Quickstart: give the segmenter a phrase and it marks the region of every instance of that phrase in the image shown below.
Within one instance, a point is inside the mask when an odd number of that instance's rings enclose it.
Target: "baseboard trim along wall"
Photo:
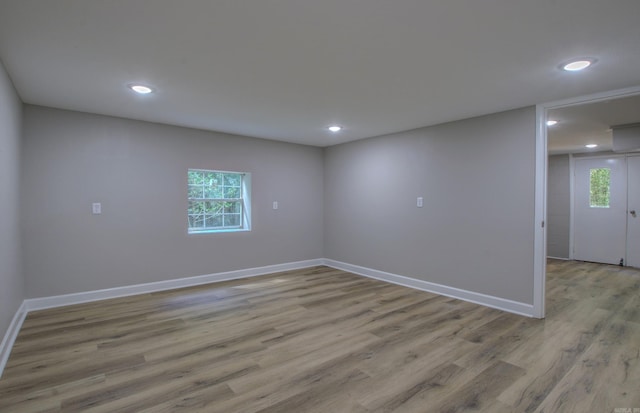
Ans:
[[[498,297],[488,295],[429,282],[386,272],[328,259],[324,259],[324,265],[363,276],[411,288],[433,293],[458,299],[520,315],[534,317],[533,305],[514,301]]]
[[[1,377],[16,339],[28,312],[24,301],[16,312],[0,345],[0,377]]]
[[[240,270],[196,276],[128,286],[119,287],[85,292],[30,299],[25,300],[27,311],[32,311],[115,298],[181,288],[211,283],[253,277],[278,272],[293,270],[323,265],[323,259],[314,259],[312,260],[301,261]]]
[[[205,284],[252,277],[273,273],[324,265],[370,278],[450,297],[525,316],[533,317],[533,305],[518,302],[407,277],[329,259],[314,259],[308,260],[226,272],[120,287],[47,297],[25,299],[14,316],[0,346],[0,378],[8,359],[12,348],[22,325],[28,313],[33,311],[122,297],[200,285]]]

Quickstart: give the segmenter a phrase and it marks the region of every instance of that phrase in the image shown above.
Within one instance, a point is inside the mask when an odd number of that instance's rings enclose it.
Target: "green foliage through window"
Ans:
[[[243,227],[243,173],[189,169],[188,174],[188,228],[190,233],[220,230],[239,229]]]
[[[590,169],[590,207],[595,208],[610,208],[610,168],[596,168],[594,169]]]

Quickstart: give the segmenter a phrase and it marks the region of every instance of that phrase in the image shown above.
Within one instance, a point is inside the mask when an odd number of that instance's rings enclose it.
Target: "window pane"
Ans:
[[[189,185],[189,192],[188,197],[191,198],[203,198],[203,187],[201,186]]]
[[[235,201],[237,202],[225,202],[224,205],[224,212],[225,214],[234,213],[239,213],[241,212],[240,205],[240,201]]]
[[[216,185],[210,186],[208,186],[208,185],[204,187],[204,193],[203,198],[210,199],[217,199],[222,198],[222,187]]]
[[[595,168],[590,170],[590,207],[595,208],[610,208],[610,168]]]
[[[204,215],[190,215],[189,218],[190,227],[193,228],[204,228]]]
[[[204,185],[209,186],[216,186],[221,183],[220,178],[220,174],[218,173],[208,171],[204,173]]]
[[[188,184],[202,185],[204,181],[203,178],[203,172],[199,171],[188,170]]]
[[[224,185],[227,186],[233,186],[240,187],[241,183],[241,174],[230,173],[226,173],[225,175],[224,173]]]
[[[188,214],[199,214],[204,212],[204,202],[198,201],[189,201],[188,204]]]
[[[240,198],[240,188],[238,187],[225,187],[224,190],[224,198],[231,199],[236,198]]]
[[[216,215],[211,216],[211,220],[209,222],[210,225],[207,226],[210,228],[218,228],[223,226],[223,215],[218,214]]]
[[[207,209],[207,213],[214,214],[219,214],[223,213],[224,203],[225,202],[217,201],[211,201],[213,202],[208,202],[209,208]]]
[[[240,214],[228,214],[224,215],[224,225],[228,227],[237,226],[241,225],[240,224]]]

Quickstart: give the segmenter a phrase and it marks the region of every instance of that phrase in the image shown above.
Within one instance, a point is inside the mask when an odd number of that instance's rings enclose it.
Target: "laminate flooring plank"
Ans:
[[[537,411],[613,411],[616,407],[635,406],[640,402],[640,370],[640,366],[638,353],[640,349],[640,329],[628,323],[613,321],[600,331],[591,344],[580,356],[578,362],[574,363],[571,369],[553,389]]]
[[[283,402],[300,394],[308,392],[315,387],[329,385],[337,379],[343,380],[354,371],[358,374],[351,379],[358,381],[366,377],[355,369],[360,359],[360,355],[370,345],[378,340],[375,336],[356,336],[316,350],[304,356],[297,357],[275,366],[271,366],[263,369],[250,376],[229,381],[228,384],[237,395],[235,399],[216,405],[216,410],[221,412],[240,411],[249,413],[258,411]],[[298,411],[303,411],[305,406],[300,406]]]
[[[501,391],[507,387],[516,379],[525,373],[524,369],[502,361],[496,361],[467,383],[459,390],[451,394],[447,399],[440,403],[429,408],[443,413],[469,411],[485,409],[488,405],[492,404]]]
[[[426,411],[430,403],[439,396],[443,398],[449,394],[449,387],[463,376],[464,372],[463,368],[449,362],[433,361],[428,366],[420,365],[418,360],[416,368],[408,372],[404,370],[400,373],[392,373],[388,380],[379,380],[376,384],[380,390],[376,392],[363,392],[358,397],[358,401],[369,410],[376,412],[419,411]]]
[[[114,411],[125,412],[134,412],[173,400],[183,398],[194,391],[205,389],[215,392],[218,396],[217,400],[233,397],[233,393],[226,385],[227,381],[237,377],[241,377],[259,369],[257,365],[249,361],[235,360],[223,365],[218,365],[215,371],[211,372],[206,363],[195,363],[191,366],[181,366],[177,369],[168,370],[149,375],[142,380],[131,380],[127,382],[111,385],[107,382],[105,388],[78,397],[62,400],[62,411],[95,413],[102,412],[106,413]],[[184,380],[184,376],[189,376],[189,380]]]
[[[594,313],[591,327],[577,327],[563,322],[557,326],[562,332],[557,335],[553,335],[551,339],[541,343],[539,349],[535,350],[526,345],[525,353],[517,352],[504,358],[527,369],[527,374],[517,380],[498,397],[502,401],[504,401],[513,406],[516,411],[527,412],[534,412],[540,404],[556,387],[581,357],[610,317],[608,312],[602,310]]]

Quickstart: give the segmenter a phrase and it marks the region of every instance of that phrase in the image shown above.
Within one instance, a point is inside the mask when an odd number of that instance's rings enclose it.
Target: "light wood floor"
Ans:
[[[26,318],[0,383],[0,412],[174,412],[372,412],[615,412],[617,408],[640,408],[640,271],[615,266],[549,261],[547,288],[547,319],[536,320],[364,278],[325,267],[281,273],[244,280],[34,312]]]

